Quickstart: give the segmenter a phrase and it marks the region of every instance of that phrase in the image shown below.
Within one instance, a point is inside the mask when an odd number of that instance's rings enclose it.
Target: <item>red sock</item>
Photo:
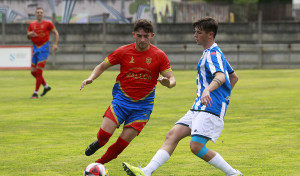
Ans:
[[[35,91],[38,91],[41,84],[43,84],[45,87],[46,83],[44,79],[43,76],[43,74],[42,76],[43,70],[41,69],[36,69],[36,87]]]
[[[106,152],[101,158],[96,161],[98,163],[104,164],[107,163],[112,160],[118,157],[118,156],[129,144],[130,143],[126,141],[120,137],[119,137],[116,142],[109,147]]]
[[[101,147],[105,145],[108,141],[112,135],[112,134],[109,133],[100,128],[99,132],[97,134],[97,138],[99,142],[99,146]]]
[[[42,75],[42,70],[40,69],[36,69],[36,87],[35,91],[38,91],[42,81],[42,77],[41,79]]]
[[[41,83],[44,87],[46,84],[46,82],[42,74],[40,75],[42,75],[41,79]],[[42,73],[44,72],[42,71],[44,70],[40,69]]]
[[[32,76],[36,78],[36,72],[33,72],[31,71]]]

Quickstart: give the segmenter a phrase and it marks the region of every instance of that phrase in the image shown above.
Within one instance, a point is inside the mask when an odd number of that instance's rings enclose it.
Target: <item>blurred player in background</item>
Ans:
[[[169,131],[163,144],[146,167],[140,168],[132,166],[127,163],[123,163],[124,170],[131,176],[149,176],[169,159],[176,147],[179,141],[187,136],[191,136],[190,147],[191,151],[198,157],[224,172],[228,176],[242,176],[241,172],[233,168],[223,159],[221,155],[214,151],[206,148],[206,143],[210,140],[214,143],[220,135],[224,125],[224,121],[223,121],[230,98],[231,91],[238,80],[238,76],[227,61],[223,53],[214,40],[217,33],[218,25],[217,21],[211,17],[207,17],[193,23],[195,39],[198,45],[203,45],[204,51],[198,63],[197,78],[197,96],[191,109],[180,119],[176,123],[174,127]]]
[[[80,90],[86,85],[91,83],[102,74],[105,70],[114,65],[120,64],[120,72],[116,79],[116,82],[112,91],[113,98],[112,103],[108,108],[104,114],[102,123],[97,135],[97,139],[86,148],[85,154],[89,156],[95,153],[100,148],[106,144],[114,132],[120,125],[124,123],[124,126],[122,132],[115,143],[110,146],[102,157],[95,162],[104,164],[116,158],[142,130],[148,121],[152,112],[154,103],[156,85],[158,80],[163,86],[170,88],[175,87],[176,83],[168,58],[165,53],[150,43],[150,41],[154,36],[152,22],[142,19],[135,22],[132,34],[136,42],[118,48],[106,57],[104,61],[95,67],[89,78],[82,82]],[[158,77],[160,73],[163,77]]]
[[[36,79],[36,85],[35,90],[31,98],[34,99],[38,98],[38,93],[41,83],[44,87],[44,92],[40,95],[43,96],[52,89],[49,86],[46,82],[43,76],[43,68],[45,67],[46,63],[49,53],[49,40],[50,32],[52,31],[55,35],[55,40],[52,48],[54,52],[58,49],[58,46],[59,34],[55,27],[51,21],[44,20],[44,12],[43,8],[39,7],[38,7],[35,12],[36,20],[30,23],[28,29],[27,34],[27,38],[32,40],[33,46],[33,53],[31,67],[31,73]]]

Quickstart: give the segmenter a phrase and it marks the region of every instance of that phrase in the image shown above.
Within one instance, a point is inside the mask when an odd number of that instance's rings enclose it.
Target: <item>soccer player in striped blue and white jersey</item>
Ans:
[[[191,136],[190,147],[192,152],[198,157],[224,172],[226,176],[242,176],[243,174],[239,171],[233,168],[223,159],[221,155],[214,151],[207,148],[205,144],[209,141],[216,142],[224,126],[224,118],[230,99],[231,91],[238,80],[238,76],[228,62],[221,50],[215,42],[215,38],[218,30],[218,23],[213,17],[205,17],[194,23],[193,22],[194,32],[194,36],[197,44],[203,46],[204,50],[202,55],[198,63],[197,72],[197,96],[192,107],[182,118],[178,120],[173,128],[169,131],[163,144],[146,167],[142,168],[134,167],[127,163],[123,163],[124,170],[131,176],[135,176],[140,175],[145,176],[149,176],[169,159],[176,147],[179,141],[187,136]]]

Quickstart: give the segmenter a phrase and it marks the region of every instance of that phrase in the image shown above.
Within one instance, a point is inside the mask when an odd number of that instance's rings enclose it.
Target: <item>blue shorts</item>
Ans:
[[[152,108],[146,108],[142,107],[139,109],[133,108],[127,107],[129,106],[124,106],[116,104],[111,104],[113,105],[110,105],[104,114],[103,117],[107,117],[114,121],[117,125],[118,127],[123,123],[124,123],[124,127],[131,127],[135,129],[140,133],[141,132],[143,128],[149,120],[152,112]]]
[[[43,67],[46,65],[44,64],[38,64],[41,63],[45,63],[48,57],[49,53],[49,42],[46,43],[40,47],[38,47],[35,45],[33,45],[33,51],[32,62],[32,66],[39,66]]]

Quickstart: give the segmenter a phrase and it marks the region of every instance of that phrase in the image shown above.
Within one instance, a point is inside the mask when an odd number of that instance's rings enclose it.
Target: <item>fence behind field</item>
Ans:
[[[220,23],[216,41],[223,51],[226,57],[235,68],[244,69],[284,68],[300,68],[300,23],[292,22],[274,23],[262,23],[260,26],[259,23]],[[134,40],[131,34],[132,30],[132,24],[111,24],[107,23],[105,27],[103,24],[55,24],[60,34],[59,49],[55,54],[51,53],[47,66],[50,69],[92,69],[107,56],[111,52],[120,46],[133,42]],[[165,51],[169,58],[174,69],[195,69],[198,61],[202,54],[202,47],[196,45],[194,37],[192,24],[157,24],[157,32],[152,42]],[[0,40],[6,45],[12,46],[29,45],[31,43],[26,37],[26,33],[28,24],[7,24],[5,27],[5,35],[0,36]],[[54,41],[52,35],[50,41]]]
[[[260,45],[254,44],[219,44],[227,59],[235,69],[259,69],[300,68],[300,44],[264,44]],[[93,69],[98,64],[103,61],[106,55],[103,54],[103,48],[106,53],[110,53],[120,45],[113,44],[107,44],[104,49],[102,45],[92,44],[73,44],[71,45],[60,45],[60,50],[54,54],[52,54],[49,58],[47,66],[50,69]],[[197,64],[202,54],[203,48],[194,44],[180,44],[174,45],[162,44],[157,46],[165,51],[169,58],[173,69],[189,70],[197,68]],[[112,69],[117,69],[120,67],[112,67]]]

